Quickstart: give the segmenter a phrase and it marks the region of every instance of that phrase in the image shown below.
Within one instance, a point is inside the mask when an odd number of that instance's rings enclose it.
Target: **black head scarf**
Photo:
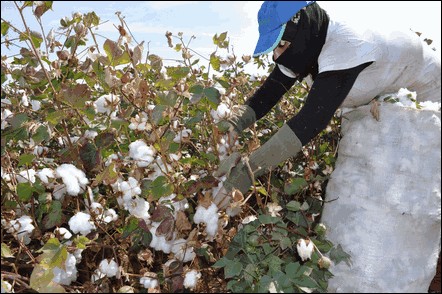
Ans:
[[[292,43],[275,62],[288,68],[298,75],[297,80],[302,81],[307,75],[311,74],[314,79],[318,73],[318,58],[325,42],[329,21],[329,17],[325,11],[316,3],[312,3],[301,10],[287,23],[285,31],[281,39]]]

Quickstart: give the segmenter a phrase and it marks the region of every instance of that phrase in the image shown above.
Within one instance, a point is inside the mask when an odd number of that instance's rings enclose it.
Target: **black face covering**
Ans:
[[[288,68],[298,75],[298,80],[302,81],[307,75],[311,74],[314,79],[318,73],[318,58],[325,41],[329,22],[329,18],[327,14],[317,3],[313,3],[304,8],[295,15],[287,24],[282,39],[291,42],[291,45],[274,61]]]

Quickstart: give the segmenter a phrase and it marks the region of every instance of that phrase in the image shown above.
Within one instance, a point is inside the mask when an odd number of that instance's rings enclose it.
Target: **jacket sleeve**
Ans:
[[[304,105],[296,115],[287,122],[288,125],[300,140],[303,146],[306,144],[324,129],[325,129],[335,113],[349,93],[361,71],[373,62],[369,62],[360,65],[353,68],[342,70],[323,72],[316,77]]]
[[[258,120],[267,114],[278,102],[281,98],[295,83],[296,79],[287,76],[280,70],[279,66],[276,65],[273,71],[267,78],[263,84],[254,94],[251,98],[247,100],[245,104],[251,107],[254,111],[256,115],[256,120]]]

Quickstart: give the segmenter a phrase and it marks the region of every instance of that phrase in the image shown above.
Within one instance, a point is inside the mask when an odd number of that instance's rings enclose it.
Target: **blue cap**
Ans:
[[[266,54],[272,51],[279,43],[283,35],[287,22],[300,10],[315,1],[264,1],[258,13],[259,34],[259,38],[254,52],[253,57],[257,57],[260,55]]]

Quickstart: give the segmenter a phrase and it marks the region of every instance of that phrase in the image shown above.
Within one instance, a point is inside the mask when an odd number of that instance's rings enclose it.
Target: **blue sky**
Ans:
[[[237,56],[248,55],[252,54],[258,38],[258,27],[256,16],[262,1],[117,1],[54,1],[52,11],[48,11],[42,18],[45,28],[58,27],[60,18],[71,15],[76,11],[84,13],[95,11],[102,21],[108,20],[97,30],[101,35],[114,39],[118,36],[115,26],[120,24],[115,12],[120,11],[138,42],[144,41],[149,43],[150,52],[165,58],[179,58],[178,54],[167,46],[167,41],[164,35],[167,30],[173,33],[183,32],[186,40],[193,35],[197,37],[192,42],[190,47],[207,57],[215,48],[212,42],[213,35],[227,31],[230,38],[230,43]],[[434,41],[433,45],[441,55],[441,1],[435,1],[339,1],[317,1],[331,16],[347,21],[360,28],[373,28],[382,30],[387,27],[392,27],[404,30],[411,29],[422,32]],[[17,13],[11,7],[12,1],[2,1],[2,17],[20,28],[23,27]],[[33,17],[27,14],[26,18],[34,29],[38,28],[36,22],[32,22]],[[2,44],[2,55],[7,54]]]

